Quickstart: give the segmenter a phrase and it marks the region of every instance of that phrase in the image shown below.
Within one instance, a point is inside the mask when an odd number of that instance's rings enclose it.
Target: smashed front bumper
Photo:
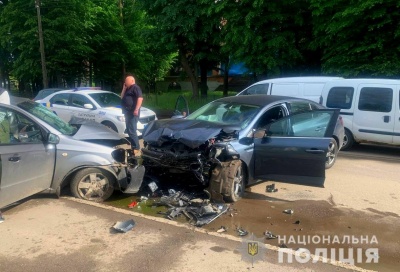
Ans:
[[[139,165],[136,159],[132,156],[131,151],[124,149],[120,148],[113,151],[112,155],[115,161],[119,162],[113,166],[116,174],[118,186],[120,190],[124,193],[128,193],[130,194],[135,193],[139,191],[142,185],[145,173],[145,168],[143,165]]]

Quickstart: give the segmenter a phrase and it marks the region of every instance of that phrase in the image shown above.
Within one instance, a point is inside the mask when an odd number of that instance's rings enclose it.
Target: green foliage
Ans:
[[[322,0],[311,0],[311,6],[313,11],[315,40],[315,45],[319,46],[323,51],[323,68],[325,72],[349,76],[397,76],[400,72],[400,52],[399,48],[400,38],[400,30],[399,26],[400,16],[400,2],[392,0],[380,1],[382,0],[350,1],[338,0],[334,1]]]
[[[153,94],[144,98],[143,102],[144,106],[153,109],[160,110],[168,110],[172,111],[175,107],[175,104],[178,97],[180,95],[184,96],[187,100],[190,112],[194,111],[206,104],[210,102],[223,97],[223,93],[216,91],[211,92],[206,98],[192,98],[192,91],[170,91],[160,94]],[[232,96],[238,94],[235,92],[230,92],[227,94]]]
[[[174,55],[163,50],[160,55],[155,47],[144,38],[144,30],[153,26],[148,25],[145,12],[132,0],[128,1],[104,0],[41,0],[41,7],[42,21],[46,59],[46,64],[51,85],[63,85],[74,86],[84,80],[90,80],[90,84],[94,83],[110,89],[119,89],[125,71],[137,73],[142,79],[147,80],[152,77],[161,77],[170,66]],[[41,82],[41,70],[36,9],[33,0],[20,0],[18,1],[3,1],[0,5],[0,54],[8,57],[9,63],[1,61],[0,66],[0,71],[6,70],[20,80],[32,82]]]
[[[222,27],[224,34],[224,40],[223,50],[230,53],[233,58],[238,61],[243,61],[249,69],[257,74],[267,74],[278,75],[283,73],[286,68],[290,68],[305,60],[301,50],[307,49],[308,36],[303,33],[307,29],[305,20],[308,12],[308,1],[284,0],[280,1],[252,0],[231,1],[227,0],[216,1],[215,12],[220,14],[220,18],[224,18],[224,26]]]

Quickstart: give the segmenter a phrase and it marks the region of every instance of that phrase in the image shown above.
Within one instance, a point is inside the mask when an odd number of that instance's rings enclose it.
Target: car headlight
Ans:
[[[125,122],[125,116],[118,116],[117,119],[121,122]]]

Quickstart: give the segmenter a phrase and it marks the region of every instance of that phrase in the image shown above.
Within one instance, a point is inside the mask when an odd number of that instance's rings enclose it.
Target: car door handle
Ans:
[[[18,162],[22,159],[21,158],[20,156],[13,156],[15,157],[10,157],[9,160],[11,162]]]
[[[388,115],[384,116],[383,115],[383,119],[385,123],[388,123],[390,120],[390,116],[386,116]]]
[[[311,153],[316,154],[325,153],[325,151],[324,150],[316,149],[310,148],[312,149],[307,149],[306,151],[307,153]]]

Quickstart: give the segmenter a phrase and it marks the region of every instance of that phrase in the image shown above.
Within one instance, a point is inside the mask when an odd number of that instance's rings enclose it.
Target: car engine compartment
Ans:
[[[143,165],[145,166],[147,174],[164,179],[176,178],[179,173],[179,179],[191,179],[205,186],[209,185],[210,176],[214,167],[222,162],[239,159],[239,155],[228,142],[238,138],[236,130],[225,129],[209,126],[206,121],[178,120],[169,120],[165,122],[159,121],[151,123],[144,131],[143,136],[145,146],[142,150]]]

